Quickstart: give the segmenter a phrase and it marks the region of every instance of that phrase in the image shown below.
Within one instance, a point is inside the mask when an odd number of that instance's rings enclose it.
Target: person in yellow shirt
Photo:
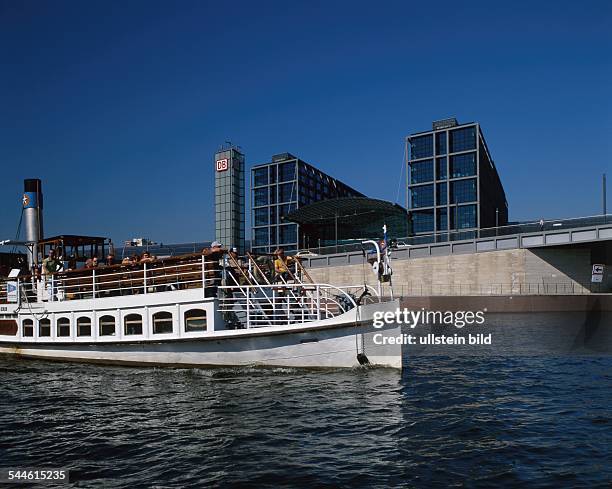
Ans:
[[[289,274],[283,248],[278,248],[274,253],[275,257],[274,261],[275,281],[276,283],[281,282],[285,282],[289,279]]]

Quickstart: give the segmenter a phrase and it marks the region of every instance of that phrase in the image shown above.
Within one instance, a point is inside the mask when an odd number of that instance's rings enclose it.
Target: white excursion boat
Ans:
[[[40,359],[134,365],[183,366],[223,366],[256,365],[296,367],[351,367],[366,365],[402,368],[402,346],[386,339],[401,334],[399,327],[390,325],[375,330],[372,325],[374,312],[395,311],[399,305],[397,300],[382,298],[379,290],[363,286],[338,287],[313,282],[298,260],[286,261],[288,272],[274,278],[269,258],[248,255],[240,261],[223,250],[213,250],[127,265],[112,265],[40,275],[23,275],[16,269],[0,283],[0,353]],[[98,246],[100,238],[62,236],[29,243],[31,259],[36,263],[60,242],[65,257],[71,246],[82,260],[84,248]],[[378,249],[378,260],[382,265],[385,259]]]

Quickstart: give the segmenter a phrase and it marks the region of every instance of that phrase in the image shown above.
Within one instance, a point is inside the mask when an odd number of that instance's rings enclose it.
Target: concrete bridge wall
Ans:
[[[532,249],[515,249],[476,253],[392,260],[395,295],[447,295],[578,294],[612,291],[612,274],[607,270],[603,284],[593,286],[591,282],[592,250],[588,247],[552,247]],[[349,285],[364,284],[364,272],[367,284],[376,286],[376,280],[370,265],[366,261],[365,265],[359,264],[313,268],[307,270],[315,281],[337,285]]]

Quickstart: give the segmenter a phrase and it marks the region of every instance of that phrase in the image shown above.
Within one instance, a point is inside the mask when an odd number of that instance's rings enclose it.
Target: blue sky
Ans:
[[[103,235],[119,240],[143,235],[166,243],[208,239],[214,237],[213,152],[228,139],[244,148],[249,166],[268,161],[272,154],[290,151],[370,196],[395,201],[403,157],[405,135],[430,128],[432,120],[455,116],[461,122],[480,121],[506,190],[512,220],[592,215],[601,212],[601,174],[607,171],[612,181],[612,10],[611,2],[267,2],[81,2],[0,1],[0,163],[2,170],[0,194],[0,238],[14,236],[19,219],[23,177],[44,179],[46,234],[75,233]]]

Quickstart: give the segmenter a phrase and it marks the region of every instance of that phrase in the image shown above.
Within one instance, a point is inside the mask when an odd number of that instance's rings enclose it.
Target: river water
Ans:
[[[612,325],[609,315],[595,325],[585,323],[583,315],[499,315],[488,318],[486,328],[493,336],[493,345],[480,347],[423,346],[406,348],[405,370],[370,369],[307,371],[280,368],[164,369],[85,365],[0,358],[0,467],[64,467],[71,470],[69,487],[131,488],[138,487],[530,487],[610,487],[612,483]]]

